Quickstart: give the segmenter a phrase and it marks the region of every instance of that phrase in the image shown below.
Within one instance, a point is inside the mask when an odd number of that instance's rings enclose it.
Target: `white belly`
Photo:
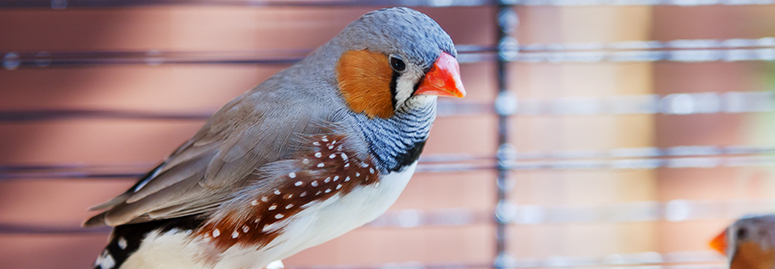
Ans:
[[[192,241],[187,235],[168,233],[146,239],[136,253],[125,262],[121,269],[143,268],[147,269],[186,268],[245,269],[249,268],[260,269],[273,261],[286,258],[304,249],[324,243],[373,220],[385,212],[396,200],[407,184],[415,170],[417,163],[415,162],[400,173],[394,173],[383,176],[380,183],[357,188],[344,196],[336,195],[325,201],[312,203],[296,215],[280,223],[284,227],[284,232],[268,245],[258,250],[253,247],[246,248],[241,245],[235,245],[216,257],[212,256],[215,251],[205,242],[198,239]]]

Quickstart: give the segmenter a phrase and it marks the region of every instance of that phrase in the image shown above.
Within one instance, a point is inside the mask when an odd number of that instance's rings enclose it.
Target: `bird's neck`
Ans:
[[[430,132],[431,127],[436,115],[436,103],[435,98],[410,109],[398,109],[395,115],[387,119],[375,118],[370,119],[362,114],[356,115],[356,119],[366,141],[372,156],[383,173],[388,173],[402,170],[416,161],[421,153]]]

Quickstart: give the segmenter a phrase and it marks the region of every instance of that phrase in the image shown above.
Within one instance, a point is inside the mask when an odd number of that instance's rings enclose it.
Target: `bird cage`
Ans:
[[[90,213],[85,210],[124,191],[200,128],[208,116],[228,101],[305,56],[365,12],[388,6],[409,6],[429,15],[451,35],[459,53],[462,78],[469,95],[461,100],[438,99],[438,116],[414,177],[395,205],[380,218],[339,238],[283,260],[288,268],[603,268],[611,267],[726,268],[726,258],[707,247],[709,241],[733,220],[745,214],[775,212],[775,92],[775,0],[378,0],[356,1],[326,0],[113,0],[8,0],[0,2],[0,158],[0,262],[3,268],[87,268],[105,245],[110,228],[79,228]]]

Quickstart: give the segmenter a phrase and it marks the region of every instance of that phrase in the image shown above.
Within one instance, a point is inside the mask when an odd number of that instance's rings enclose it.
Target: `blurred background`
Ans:
[[[80,229],[79,224],[92,213],[85,209],[116,196],[198,130],[210,113],[330,39],[351,21],[370,10],[393,5],[412,6],[436,20],[459,46],[462,77],[469,95],[463,100],[440,100],[438,117],[417,173],[392,209],[371,224],[285,260],[286,267],[407,268],[604,268],[726,268],[724,257],[708,248],[708,241],[734,220],[745,214],[775,211],[775,64],[775,0],[529,0],[500,2],[481,0],[270,1],[254,0],[1,0],[0,5],[0,213],[0,268],[88,268],[106,242],[109,229]]]

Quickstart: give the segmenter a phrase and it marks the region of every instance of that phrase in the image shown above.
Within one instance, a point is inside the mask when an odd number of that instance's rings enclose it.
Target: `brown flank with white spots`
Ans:
[[[343,149],[343,135],[313,136],[308,142],[310,147],[295,158],[298,170],[284,175],[283,184],[267,193],[255,196],[252,200],[248,200],[240,211],[249,213],[230,212],[220,219],[212,219],[196,231],[196,235],[215,243],[218,248],[224,250],[236,244],[252,245],[258,248],[265,246],[282,233],[282,227],[276,227],[272,225],[292,217],[304,209],[303,207],[309,203],[328,199],[337,194],[344,195],[352,191],[355,187],[379,183],[379,172],[373,168],[371,161],[358,159],[354,154]]]

